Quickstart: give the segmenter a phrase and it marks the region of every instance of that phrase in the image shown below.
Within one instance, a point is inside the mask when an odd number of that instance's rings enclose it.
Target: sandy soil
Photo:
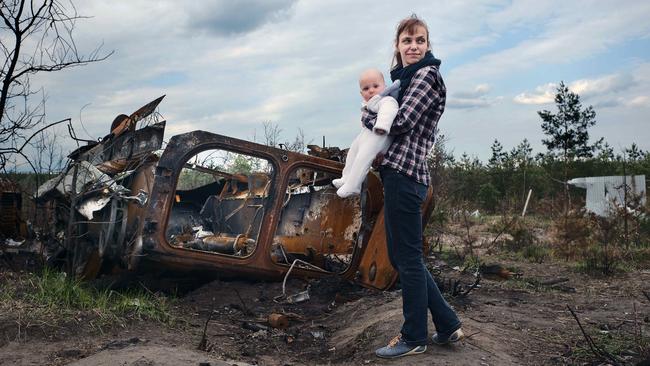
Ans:
[[[373,352],[396,334],[401,324],[401,300],[399,290],[384,292],[372,291],[333,279],[315,281],[289,280],[287,292],[294,293],[310,287],[311,300],[300,304],[282,304],[272,300],[283,291],[280,283],[216,281],[204,285],[179,297],[172,310],[179,320],[172,327],[143,321],[98,331],[79,322],[53,327],[43,324],[26,324],[9,311],[0,313],[0,365],[355,365],[537,365],[584,364],[579,351],[587,348],[580,330],[566,306],[574,309],[588,331],[593,335],[647,332],[650,303],[641,290],[649,290],[650,272],[642,271],[601,278],[578,273],[565,263],[551,262],[541,264],[486,257],[485,261],[492,261],[515,270],[519,275],[508,280],[483,279],[480,287],[465,297],[448,298],[464,322],[465,340],[452,346],[430,346],[425,354],[389,361],[376,358]],[[269,327],[264,320],[272,313],[289,314],[289,328],[282,330]],[[472,283],[472,277],[444,265],[441,276]],[[206,320],[213,313],[207,327],[204,350],[198,350]],[[540,284],[557,278],[567,278],[564,282],[552,285]],[[638,360],[640,356],[630,353],[629,360]]]

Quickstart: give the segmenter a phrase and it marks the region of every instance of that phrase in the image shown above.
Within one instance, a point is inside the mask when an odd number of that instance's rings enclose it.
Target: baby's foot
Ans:
[[[361,192],[359,190],[352,188],[346,185],[342,185],[337,191],[337,195],[342,198],[346,198],[352,196],[357,195]]]
[[[337,189],[343,186],[345,182],[342,177],[338,179],[336,179],[332,180],[332,183]]]

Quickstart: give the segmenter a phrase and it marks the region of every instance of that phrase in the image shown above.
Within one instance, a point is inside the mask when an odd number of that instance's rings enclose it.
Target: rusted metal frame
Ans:
[[[286,171],[291,172],[295,171],[299,168],[305,168],[318,170],[324,172],[336,174],[340,174],[342,167],[341,163],[317,157],[309,156],[309,159],[302,159],[308,156],[300,156],[291,161],[291,164],[287,167]],[[349,280],[353,280],[356,275],[356,264],[363,254],[363,250],[366,243],[364,242],[361,246],[355,245],[352,254],[352,259],[345,271],[338,273],[324,271],[319,272],[298,267],[294,268],[293,272],[300,276],[327,276],[338,275]],[[279,184],[278,194],[284,194],[288,186],[289,174],[283,174],[283,180]],[[279,199],[277,203],[281,202],[282,204],[278,211],[278,218],[272,229],[274,234],[277,229],[282,209],[284,205],[284,199]],[[273,263],[277,266],[284,267],[285,272],[290,267],[290,263]],[[361,207],[362,215],[362,222],[365,215],[364,211],[364,207]]]
[[[245,235],[246,237],[250,237],[251,231],[252,233],[253,225],[254,223],[257,218],[257,216],[261,211],[263,216],[265,212],[264,205],[254,205],[256,206],[256,210],[252,220],[247,229]],[[267,189],[270,184],[271,184],[271,180],[267,184]],[[267,196],[268,198],[268,194],[267,192]],[[252,205],[251,205],[249,206],[254,206]],[[262,223],[259,224],[262,225]]]
[[[184,163],[184,168],[185,168],[197,171],[215,176],[215,175],[229,179],[235,179],[241,181],[241,176],[209,168],[188,163]]]
[[[152,258],[195,268],[200,266],[208,270],[228,266],[240,272],[259,275],[260,270],[267,271],[271,275],[279,276],[282,272],[272,268],[270,260],[270,253],[265,253],[269,259],[265,262],[262,257],[265,251],[270,251],[270,244],[266,245],[265,233],[263,229],[258,236],[256,249],[251,255],[244,257],[221,256],[213,253],[190,252],[184,249],[171,246],[167,241],[165,234],[166,227],[172,205],[173,194],[183,163],[192,156],[201,151],[212,149],[221,149],[246,154],[265,159],[274,166],[274,175],[272,181],[282,174],[282,169],[277,156],[263,146],[244,141],[202,131],[196,131],[173,137],[162,156],[155,175],[152,193],[152,201],[145,220],[145,246],[158,250],[149,251],[148,255]],[[151,226],[154,221],[156,226],[152,233],[146,233],[146,227]],[[272,221],[273,210],[263,219]],[[263,220],[262,227],[268,227]],[[269,194],[268,199],[273,199],[273,195]]]
[[[278,277],[287,270],[281,264],[273,263],[270,257],[270,248],[275,230],[278,224],[282,201],[273,198],[284,194],[288,181],[288,174],[297,166],[310,167],[334,173],[340,173],[342,165],[336,162],[286,151],[267,146],[201,131],[196,131],[173,137],[162,156],[156,172],[151,204],[144,225],[144,244],[151,260],[161,261],[184,268],[190,267],[212,269],[230,266],[240,273],[258,277],[265,274],[270,277]],[[269,195],[273,203],[263,221],[261,230],[258,237],[256,250],[248,257],[237,257],[221,256],[210,253],[191,252],[170,246],[164,234],[171,209],[173,193],[183,162],[198,152],[215,148],[222,149],[267,159],[274,167],[275,186]],[[297,269],[299,275],[318,275],[317,272]],[[352,273],[353,267],[349,267],[348,271]],[[193,146],[189,150],[186,146]]]

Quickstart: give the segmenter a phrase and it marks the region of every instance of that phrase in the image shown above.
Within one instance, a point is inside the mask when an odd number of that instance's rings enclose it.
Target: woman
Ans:
[[[376,355],[383,358],[393,358],[426,352],[427,339],[427,308],[431,313],[436,332],[431,339],[437,344],[444,344],[460,340],[463,336],[460,320],[442,296],[430,273],[424,265],[422,247],[422,216],[421,207],[426,195],[430,179],[426,158],[433,145],[438,121],[444,110],[446,95],[446,88],[438,69],[440,61],[431,54],[428,28],[422,20],[414,15],[399,22],[396,34],[394,60],[390,78],[394,81],[400,80],[400,91],[398,97],[400,107],[389,133],[395,137],[379,167],[384,189],[384,210],[388,252],[391,264],[398,270],[402,291],[404,321],[400,334],[386,346],[377,350]],[[376,100],[370,99],[367,110],[362,115],[362,123],[371,130],[376,118]]]

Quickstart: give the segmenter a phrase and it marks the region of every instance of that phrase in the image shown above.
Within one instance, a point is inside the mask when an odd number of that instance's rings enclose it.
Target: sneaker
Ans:
[[[464,335],[463,331],[460,328],[455,331],[449,336],[445,338],[443,338],[437,333],[436,333],[432,336],[432,340],[434,344],[440,345],[444,345],[457,342],[463,339]]]
[[[391,359],[409,355],[413,355],[423,353],[426,351],[427,347],[426,345],[413,346],[408,345],[401,337],[401,335],[398,335],[390,341],[388,345],[384,347],[377,349],[375,353],[377,357]]]

